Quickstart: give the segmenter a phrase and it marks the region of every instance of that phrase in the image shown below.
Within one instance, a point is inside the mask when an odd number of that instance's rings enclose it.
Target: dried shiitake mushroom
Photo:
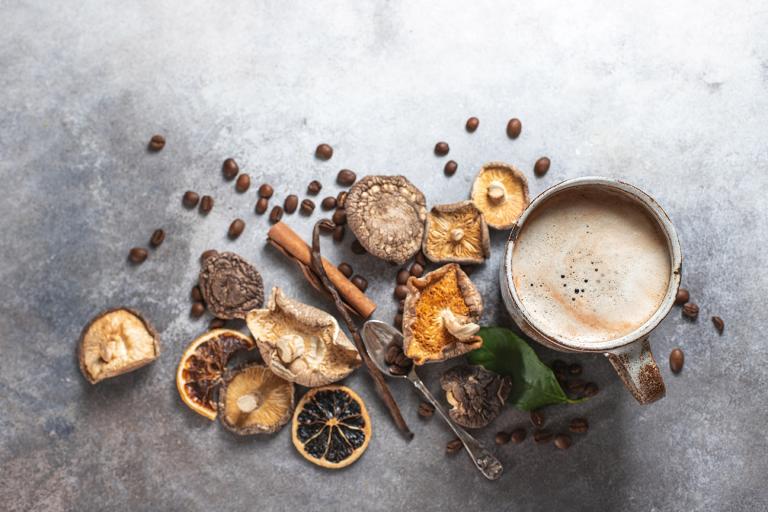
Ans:
[[[403,176],[367,176],[352,186],[346,200],[346,211],[348,224],[360,243],[370,254],[387,261],[402,264],[418,251],[423,237],[426,214],[426,202],[423,193]]]
[[[203,261],[199,277],[199,285],[208,308],[216,317],[224,319],[245,318],[246,313],[263,305],[264,296],[262,279],[258,271],[250,264],[237,254],[228,252],[214,254]]]
[[[452,263],[443,266],[421,278],[411,277],[407,281],[408,294],[405,300],[403,317],[404,353],[418,365],[431,361],[440,361],[459,356],[482,346],[482,339],[476,335],[480,327],[477,323],[482,313],[482,298],[470,279],[457,264]]]
[[[490,254],[490,239],[488,229],[482,214],[471,201],[464,201],[456,203],[434,206],[427,216],[426,229],[423,245],[423,251],[426,257],[434,262],[441,263],[453,262],[464,264],[475,264],[482,263]]]
[[[93,384],[105,379],[132,371],[152,362],[159,356],[159,337],[151,324],[139,312],[126,308],[118,308],[102,312],[89,322],[83,330],[79,342],[78,357],[81,370],[85,378]]]
[[[467,428],[481,428],[486,426],[498,416],[511,390],[511,383],[510,379],[489,371],[479,366],[468,366],[464,365],[454,367],[445,372],[441,378],[441,386],[446,394],[446,398],[451,407],[448,414],[456,423]]]
[[[316,308],[285,297],[279,288],[274,287],[267,308],[250,311],[246,317],[247,325],[255,339],[263,360],[275,374],[289,381],[308,387],[322,386],[343,379],[361,364],[361,358],[355,347],[340,328],[336,319],[329,314]]]
[[[502,162],[491,162],[483,165],[474,182],[471,194],[471,199],[483,214],[489,227],[500,230],[511,229],[518,218],[529,203],[528,187],[526,179],[522,172],[513,166]]]
[[[287,423],[292,415],[294,404],[294,385],[276,375],[263,365],[252,363],[226,373],[219,392],[218,403],[218,414],[222,423],[226,428],[239,435],[274,433]]]

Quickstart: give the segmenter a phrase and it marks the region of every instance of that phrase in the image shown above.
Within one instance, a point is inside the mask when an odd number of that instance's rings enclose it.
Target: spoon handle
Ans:
[[[490,480],[497,480],[501,475],[503,471],[503,466],[480,442],[453,421],[437,400],[436,400],[413,370],[407,377],[422,394],[428,402],[430,402],[462,442],[470,457],[476,466],[485,477]]]

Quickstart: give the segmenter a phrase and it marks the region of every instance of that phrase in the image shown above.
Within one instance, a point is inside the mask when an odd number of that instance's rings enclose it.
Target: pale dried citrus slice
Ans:
[[[312,389],[304,395],[295,409],[292,424],[292,439],[295,447],[304,458],[315,464],[326,468],[337,469],[345,467],[358,460],[368,446],[372,432],[369,414],[361,398],[352,390],[344,386],[333,385]]]
[[[232,355],[239,350],[249,350],[255,346],[255,342],[249,337],[237,331],[228,329],[215,329],[204,334],[193,341],[185,351],[181,359],[177,370],[176,379],[177,388],[183,402],[194,411],[208,419],[215,420],[217,413],[216,392],[222,381],[222,376],[226,368],[227,363]]]

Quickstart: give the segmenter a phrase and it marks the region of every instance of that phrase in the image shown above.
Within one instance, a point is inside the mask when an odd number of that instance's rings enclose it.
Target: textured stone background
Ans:
[[[768,462],[764,323],[768,235],[766,127],[768,123],[768,14],[764,2],[692,1],[621,6],[614,2],[449,2],[103,1],[59,2],[0,0],[0,169],[5,197],[0,202],[0,274],[5,292],[0,305],[0,502],[5,510],[675,510],[766,510]],[[273,183],[278,201],[318,177],[334,194],[337,169],[402,173],[421,186],[431,204],[463,199],[479,165],[493,158],[513,162],[529,172],[533,194],[565,178],[594,174],[625,178],[655,196],[677,224],[686,259],[683,281],[703,310],[698,322],[684,321],[675,309],[652,339],[668,385],[668,397],[649,407],[636,406],[601,356],[576,356],[603,391],[586,405],[549,408],[549,425],[556,431],[572,416],[586,414],[593,428],[566,453],[529,442],[496,450],[507,469],[501,482],[487,483],[462,453],[449,459],[442,452],[450,435],[440,420],[420,421],[415,412],[418,399],[403,381],[392,386],[417,437],[408,444],[395,432],[363,371],[347,380],[372,408],[375,435],[365,456],[348,470],[329,473],[307,463],[293,450],[287,429],[275,435],[241,440],[183,407],[176,393],[173,373],[183,349],[208,323],[189,318],[189,290],[195,280],[199,252],[212,247],[237,251],[258,265],[268,286],[279,285],[295,297],[327,306],[264,241],[268,220],[253,215],[256,187],[241,195],[220,177],[220,163],[233,155],[256,183]],[[163,352],[156,364],[94,387],[84,382],[75,363],[75,342],[84,323],[99,310],[121,304],[144,310],[161,332]],[[395,310],[390,287],[397,269],[350,253],[349,239],[341,246],[325,245],[332,260],[346,259],[368,279],[382,319],[391,320]],[[493,259],[474,275],[488,303],[488,322],[507,323],[495,279],[504,235],[496,235]],[[167,230],[167,241],[139,268],[126,264],[127,249],[145,243],[156,226]],[[214,195],[216,207],[206,219],[181,207],[180,197],[187,188]],[[448,141],[460,172],[448,180],[431,148],[438,139]],[[524,414],[511,408],[479,437],[490,442],[498,429],[528,423]],[[686,350],[686,368],[680,376],[670,375],[665,360],[674,345]],[[246,233],[236,242],[227,241],[226,228],[236,215],[247,219]],[[335,157],[325,164],[313,159],[314,146],[323,140],[335,146]],[[167,148],[157,155],[145,152],[146,141],[155,132],[167,135]],[[541,180],[529,171],[540,155],[552,157],[552,170]],[[507,118],[523,119],[523,136],[512,142],[504,134]],[[719,338],[709,322],[712,313],[724,317],[727,331]],[[295,214],[287,222],[306,236],[311,222]],[[481,118],[480,130],[470,136],[462,126],[471,114]],[[440,367],[424,372],[434,390]],[[545,361],[557,355],[537,346]]]

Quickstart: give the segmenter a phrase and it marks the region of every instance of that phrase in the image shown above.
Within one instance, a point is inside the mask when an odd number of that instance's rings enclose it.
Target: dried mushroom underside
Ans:
[[[457,264],[452,263],[443,266],[421,278],[410,277],[407,283],[408,294],[405,300],[403,318],[404,354],[418,365],[431,361],[440,361],[459,356],[482,346],[482,339],[476,335],[480,327],[477,323],[482,315],[482,298],[469,278]]]
[[[227,319],[244,318],[250,310],[259,308],[263,305],[264,295],[262,278],[256,268],[235,253],[225,252],[216,254],[205,259],[199,275],[199,285],[208,308],[217,318]]]
[[[500,162],[489,162],[482,167],[473,184],[471,199],[483,214],[489,227],[499,230],[511,229],[523,211],[529,203],[527,180],[520,170],[511,165]]]
[[[426,230],[423,245],[423,251],[426,257],[434,262],[441,263],[453,262],[464,264],[480,264],[490,255],[490,239],[487,225],[480,210],[470,201],[463,201],[457,203],[434,206],[427,217]]]
[[[361,358],[355,347],[340,328],[335,318],[329,314],[316,308],[285,297],[279,288],[274,288],[267,309],[252,310],[246,317],[247,325],[255,339],[263,360],[275,374],[289,381],[308,387],[322,386],[343,379],[361,364]]]
[[[446,398],[451,407],[448,414],[456,423],[467,428],[481,428],[486,426],[498,416],[511,390],[511,380],[507,377],[503,377],[478,366],[464,366],[454,367],[445,372],[441,378],[441,386],[446,394]]]
[[[403,176],[366,176],[350,188],[346,201],[346,209],[348,225],[364,248],[371,254],[386,261],[402,264],[418,251],[423,237],[426,214],[426,202],[423,193]]]

